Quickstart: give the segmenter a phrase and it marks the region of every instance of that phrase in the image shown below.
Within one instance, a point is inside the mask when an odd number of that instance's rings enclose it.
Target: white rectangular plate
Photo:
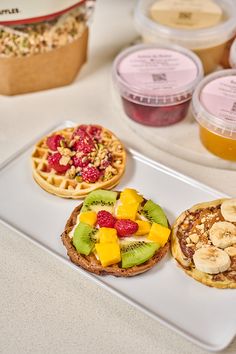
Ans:
[[[131,278],[116,278],[111,276],[97,277],[75,266],[69,261],[60,239],[65,223],[73,209],[80,201],[67,200],[49,194],[40,188],[34,181],[31,174],[30,157],[33,147],[33,143],[26,147],[1,166],[0,171],[0,193],[1,197],[0,210],[0,220],[15,230],[21,235],[36,243],[58,257],[101,286],[122,298],[162,323],[173,329],[188,339],[206,349],[214,351],[222,350],[231,342],[236,333],[236,325],[235,306],[236,290],[223,290],[207,287],[187,276],[181,269],[176,266],[175,261],[168,256],[152,269],[144,274]],[[147,158],[132,150],[128,150],[128,156],[126,172],[118,189],[128,186],[136,189],[147,198],[151,198],[156,202],[163,206],[171,223],[184,210],[196,203],[221,198],[225,195]],[[59,126],[53,127],[49,132],[73,125],[73,122],[65,122]]]

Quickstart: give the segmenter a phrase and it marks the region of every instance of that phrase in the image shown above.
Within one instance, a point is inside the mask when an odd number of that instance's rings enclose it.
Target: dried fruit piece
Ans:
[[[89,183],[93,183],[97,181],[98,180],[100,176],[100,172],[99,171],[96,167],[92,166],[91,167],[87,167],[83,169],[81,174],[83,181],[85,181]]]
[[[61,165],[60,162],[62,155],[58,152],[48,156],[48,160],[49,166],[55,170],[56,172],[60,173],[64,173],[70,168],[70,164],[65,165]]]
[[[118,236],[123,237],[131,235],[137,232],[138,228],[138,224],[135,222],[129,219],[120,219],[118,220],[117,220],[114,226],[117,231],[118,235]]]
[[[46,143],[49,149],[55,151],[56,151],[59,146],[60,146],[60,142],[65,139],[60,135],[58,134],[54,134],[56,135],[49,136],[46,141]]]
[[[97,224],[101,227],[113,228],[115,224],[116,220],[116,219],[112,214],[105,210],[100,210],[97,215]]]

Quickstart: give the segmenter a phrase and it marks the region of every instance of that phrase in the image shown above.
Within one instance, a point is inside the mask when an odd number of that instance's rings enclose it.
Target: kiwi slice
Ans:
[[[148,200],[143,207],[141,211],[141,214],[145,216],[150,222],[154,222],[162,225],[166,227],[168,227],[168,221],[166,216],[162,208],[151,200]]]
[[[82,222],[80,222],[75,229],[72,240],[74,246],[78,252],[85,255],[89,255],[91,252],[96,242],[96,234],[98,230],[87,224]]]
[[[137,241],[131,242],[125,241],[121,243],[121,264],[122,268],[129,268],[143,263],[150,259],[160,247],[159,243],[153,242]]]
[[[82,206],[81,212],[90,211],[98,212],[100,210],[104,210],[108,211],[112,213],[116,200],[117,196],[117,192],[104,190],[100,189],[101,190],[96,190],[90,193],[85,199],[83,203],[83,208]]]

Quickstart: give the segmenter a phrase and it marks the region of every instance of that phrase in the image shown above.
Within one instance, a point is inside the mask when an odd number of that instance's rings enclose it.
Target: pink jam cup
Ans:
[[[137,122],[145,125],[158,127],[171,125],[183,120],[186,116],[188,111],[189,105],[194,89],[203,76],[203,68],[200,59],[193,53],[187,49],[174,45],[140,44],[131,47],[121,52],[116,58],[113,65],[113,81],[120,94],[124,110],[128,117]]]

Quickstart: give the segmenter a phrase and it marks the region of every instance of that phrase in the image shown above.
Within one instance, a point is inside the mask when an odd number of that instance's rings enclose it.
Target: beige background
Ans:
[[[22,238],[6,227],[0,225],[0,352],[13,354],[18,353],[150,353],[170,354],[175,353],[187,354],[192,353],[201,354],[205,352],[165,327],[99,287],[39,248]],[[0,162],[4,160],[35,137],[55,123],[68,119],[84,123],[96,122],[107,126],[117,133],[121,138],[146,155],[221,191],[235,195],[236,172],[203,167],[180,159],[158,150],[143,142],[115,115],[110,89],[110,73],[112,60],[122,47],[133,41],[137,36],[134,29],[132,17],[135,1],[115,0],[100,0],[97,4],[94,21],[91,27],[90,50],[89,61],[74,84],[68,87],[37,93],[13,97],[0,97]],[[235,340],[223,353],[236,353],[236,341]],[[9,196],[13,204],[15,196]]]

